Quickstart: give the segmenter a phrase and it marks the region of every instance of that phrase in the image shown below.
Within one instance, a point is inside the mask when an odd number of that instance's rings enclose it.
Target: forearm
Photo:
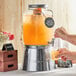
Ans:
[[[67,41],[75,45],[76,45],[76,35],[67,35],[65,39]]]
[[[65,40],[75,45],[76,45],[76,35],[67,35],[66,37],[65,35]],[[70,52],[69,56],[72,60],[76,60],[76,52]]]
[[[72,60],[76,60],[76,52],[71,52],[71,55],[70,56]]]

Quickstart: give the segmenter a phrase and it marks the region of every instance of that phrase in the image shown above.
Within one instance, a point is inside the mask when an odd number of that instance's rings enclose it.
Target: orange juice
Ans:
[[[59,51],[52,51],[51,56],[52,56],[52,60],[57,60],[59,59],[55,57],[59,55]]]
[[[48,28],[44,23],[45,17],[42,15],[25,15],[23,25],[23,36],[24,44],[27,45],[47,45],[50,40],[51,42],[51,40],[53,36],[53,29],[52,28]]]

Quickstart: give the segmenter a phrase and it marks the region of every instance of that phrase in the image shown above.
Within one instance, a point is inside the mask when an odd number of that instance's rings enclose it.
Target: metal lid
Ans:
[[[32,8],[47,8],[48,6],[49,5],[41,4],[29,4],[29,6],[27,7]]]

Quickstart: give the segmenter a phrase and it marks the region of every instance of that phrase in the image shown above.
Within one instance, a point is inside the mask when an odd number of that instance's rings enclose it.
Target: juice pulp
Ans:
[[[24,16],[23,29],[23,36],[24,44],[27,45],[47,45],[50,40],[51,42],[51,40],[53,37],[53,29],[52,28],[48,28],[44,23],[45,17],[42,15],[26,15]]]

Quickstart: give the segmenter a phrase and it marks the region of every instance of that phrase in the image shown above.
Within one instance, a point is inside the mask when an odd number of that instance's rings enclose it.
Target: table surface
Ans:
[[[76,65],[75,66],[74,64],[72,68],[61,68],[55,69],[51,71],[37,72],[27,72],[20,69],[15,71],[4,72],[0,72],[0,76],[76,76]]]

